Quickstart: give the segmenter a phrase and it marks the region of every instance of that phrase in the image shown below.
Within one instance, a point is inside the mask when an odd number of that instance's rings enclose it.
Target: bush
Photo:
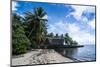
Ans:
[[[23,28],[21,27],[17,27],[19,28],[16,28],[14,33],[13,34],[13,44],[12,42],[13,50],[13,54],[20,54],[25,53],[28,48],[30,45],[30,41],[29,40],[24,33]]]
[[[33,49],[38,48],[37,43],[36,45],[35,41],[33,41],[30,47],[32,48],[30,49]]]
[[[13,17],[12,28],[13,26],[12,31],[12,53],[15,54],[21,54],[25,53],[30,45],[31,44],[29,39],[26,37],[24,29],[21,24],[21,22],[15,14]]]

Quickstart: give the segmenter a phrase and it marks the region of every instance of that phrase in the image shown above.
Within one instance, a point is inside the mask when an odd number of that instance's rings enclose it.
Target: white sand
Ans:
[[[25,65],[38,64],[42,64],[53,63],[57,63],[68,62],[72,62],[74,61],[68,58],[64,57],[52,49],[44,49],[46,50],[40,49],[36,49],[36,51],[32,51],[25,54],[24,53],[24,57],[12,58],[12,65],[15,65],[13,66],[18,65]]]

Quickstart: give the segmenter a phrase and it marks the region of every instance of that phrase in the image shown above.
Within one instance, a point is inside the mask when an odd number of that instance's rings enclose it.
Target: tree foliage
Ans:
[[[31,42],[35,41],[33,42],[38,45],[42,44],[45,40],[45,36],[47,33],[47,25],[46,27],[47,23],[46,24],[47,21],[48,20],[43,17],[47,15],[43,8],[41,7],[37,7],[39,8],[35,8],[34,11],[35,12],[26,12],[25,15],[26,13],[25,17],[25,21],[24,25],[26,25],[26,29],[25,30],[27,31],[26,34],[31,41]]]
[[[13,53],[12,51],[13,54],[18,54],[25,53],[28,48],[30,44],[30,42],[28,38],[26,37],[24,29],[21,24],[21,17],[16,14],[13,14],[12,19],[12,49]]]
[[[55,38],[59,38],[59,36],[56,32]]]
[[[47,34],[47,37],[52,37],[53,39],[54,35],[51,31],[51,33]]]
[[[71,45],[78,45],[78,43],[71,38],[68,34],[69,33],[66,33],[64,38],[66,43],[66,44]]]

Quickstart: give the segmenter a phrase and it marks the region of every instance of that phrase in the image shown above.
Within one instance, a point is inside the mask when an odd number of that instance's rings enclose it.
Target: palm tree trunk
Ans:
[[[32,34],[33,30],[33,27],[31,31],[28,36],[29,38],[31,34]]]

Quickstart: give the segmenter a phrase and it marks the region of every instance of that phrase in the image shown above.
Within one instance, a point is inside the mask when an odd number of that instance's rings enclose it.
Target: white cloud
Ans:
[[[91,26],[91,28],[95,29],[95,19],[94,19],[87,24]]]
[[[63,34],[67,32],[67,25],[65,24],[61,21],[58,22],[53,24],[49,24],[48,33],[49,33],[53,32],[54,34],[58,33],[59,35]]]
[[[12,2],[12,11],[16,11],[18,6],[19,6],[17,2],[13,1]]]
[[[81,28],[75,24],[73,25],[69,25],[68,31],[70,36],[80,44],[95,44],[95,35],[93,35],[87,32],[88,31],[81,30]]]
[[[90,33],[84,30],[81,30],[81,28],[78,24],[72,23],[73,24],[69,23],[65,23],[61,21],[60,22],[52,24],[50,24],[50,26],[48,30],[49,33],[52,32],[55,34],[58,33],[60,35],[61,34],[65,34],[67,31],[69,34],[73,39],[74,40],[75,40],[80,44],[95,44],[95,35],[93,35]]]
[[[86,18],[88,17],[82,16],[83,12],[86,12],[91,13],[91,12],[95,13],[95,7],[87,6],[79,6],[75,5],[77,6],[73,5],[72,7],[75,11],[66,16],[66,18],[71,15],[73,15],[76,20],[80,22],[79,24],[81,24],[85,27],[87,28],[83,29],[80,27],[81,26],[76,23],[75,25],[75,23],[71,24],[69,24],[68,29],[69,35],[75,40],[79,42],[79,44],[95,44],[95,34],[91,34],[91,32],[86,32],[94,29],[95,29],[95,18],[92,20],[90,21]],[[92,27],[89,29],[88,28],[87,30],[88,26]]]
[[[87,6],[74,6],[76,5],[73,6],[71,7],[75,9],[75,12],[72,13],[74,17],[78,20],[82,19],[84,17],[81,16],[83,12],[95,12],[95,7]]]
[[[44,19],[48,19],[48,15],[46,15],[42,18]]]
[[[68,31],[71,33],[75,33],[79,31],[81,29],[74,23],[72,24],[68,24]]]
[[[70,13],[78,20],[81,19],[82,12],[87,8],[83,6],[74,6],[76,5],[73,6],[71,7],[75,9],[75,12]]]
[[[19,7],[19,5],[16,1],[12,1],[12,10],[13,12],[17,11],[17,7]],[[16,14],[24,18],[24,14],[19,14],[21,13],[16,12]]]
[[[91,13],[91,12],[95,13],[95,7],[91,6],[83,6],[73,5],[71,6],[75,11],[71,13],[68,15],[66,15],[66,18],[71,15],[73,15],[76,20],[84,22],[87,22],[89,20],[84,16],[82,16],[83,12],[86,12]]]

